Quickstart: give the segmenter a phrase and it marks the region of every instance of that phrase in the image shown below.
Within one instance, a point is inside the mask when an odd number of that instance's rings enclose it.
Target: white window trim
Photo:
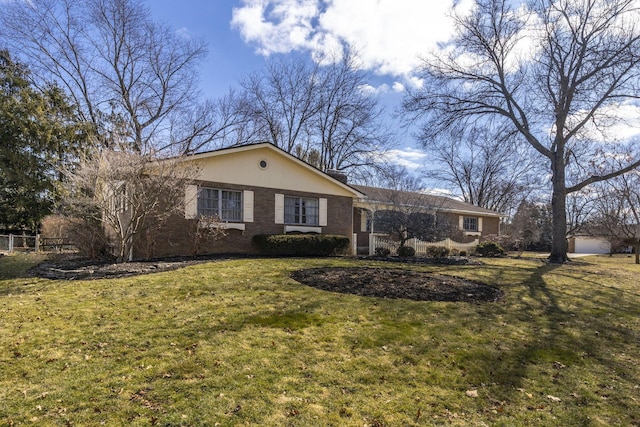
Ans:
[[[203,189],[207,189],[211,190],[218,191],[218,195],[220,200],[222,200],[222,192],[226,191],[229,192],[240,193],[241,200],[240,201],[240,211],[241,219],[236,221],[232,220],[224,219],[220,219],[221,222],[226,223],[239,223],[246,222],[244,219],[245,209],[244,192],[240,190],[235,190],[219,187],[199,186],[201,187],[197,187],[198,192],[197,194],[199,197],[199,191]],[[197,205],[198,197],[196,197],[196,215],[198,215],[197,210]],[[252,211],[253,204],[251,201],[251,213]],[[219,209],[221,209],[219,204]]]
[[[292,225],[285,225],[284,230],[285,233],[292,232],[313,233],[322,233],[322,229],[323,228],[314,226]]]
[[[227,222],[223,222],[225,223],[220,223],[219,227],[226,230],[227,229],[234,229],[238,230],[245,231],[246,227],[246,223]]]
[[[198,225],[200,228],[205,227],[216,228],[225,230],[230,229],[234,229],[238,230],[245,231],[246,227],[247,226],[243,223],[231,222],[220,222],[220,223],[204,225],[200,223]]]
[[[288,225],[308,227],[318,227],[327,225],[327,198],[311,197],[291,195],[283,195],[282,205],[283,209],[283,223]],[[287,223],[286,220],[284,211],[285,201],[286,198],[302,200],[318,200],[318,220],[317,224],[295,223]],[[302,214],[299,215],[302,217]],[[277,205],[276,208],[277,211]]]
[[[482,217],[469,215],[460,215],[459,218],[459,229],[465,234],[463,235],[472,236],[481,236],[482,232]],[[476,218],[477,222],[477,227],[478,229],[474,231],[464,229],[464,218]]]

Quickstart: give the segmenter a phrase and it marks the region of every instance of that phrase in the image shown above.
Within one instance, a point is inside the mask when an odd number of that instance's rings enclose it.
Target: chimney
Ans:
[[[349,183],[348,182],[348,179],[347,174],[341,171],[333,169],[327,169],[326,174],[339,181],[345,184]]]

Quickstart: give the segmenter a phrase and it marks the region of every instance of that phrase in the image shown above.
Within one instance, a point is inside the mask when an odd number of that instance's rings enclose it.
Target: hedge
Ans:
[[[253,241],[263,254],[278,256],[286,255],[293,256],[326,256],[342,254],[346,254],[350,245],[350,241],[348,237],[341,235],[315,234],[289,234],[275,235],[262,234],[253,236]]]

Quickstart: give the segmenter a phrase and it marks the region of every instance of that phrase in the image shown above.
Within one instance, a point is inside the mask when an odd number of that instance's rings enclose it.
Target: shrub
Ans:
[[[465,250],[460,250],[459,252],[459,256],[463,257],[467,256],[467,251]]]
[[[505,251],[500,245],[494,242],[486,241],[477,245],[475,250],[478,255],[485,257],[495,257],[504,255]]]
[[[449,254],[449,249],[443,246],[428,246],[426,250],[428,256],[434,258],[443,258],[448,256]]]
[[[380,256],[384,257],[389,256],[391,252],[390,249],[383,247],[376,247],[375,250],[375,254],[378,256]]]
[[[56,238],[61,240],[61,246],[68,244],[75,246],[81,256],[91,259],[107,258],[109,256],[108,239],[101,224],[94,220],[62,215],[51,215],[44,218],[42,222],[42,234],[43,238]]]
[[[459,256],[460,252],[458,249],[454,248],[452,248],[451,250],[450,248],[449,255],[452,256]]]
[[[340,235],[312,234],[293,234],[273,235],[261,234],[253,236],[253,243],[258,246],[261,252],[267,255],[271,255],[280,256],[284,255],[291,256],[325,256],[341,254],[345,254],[348,250],[350,241],[348,237]]]
[[[404,258],[408,257],[412,257],[415,256],[415,249],[411,247],[407,246],[400,246],[397,250],[398,257],[399,256]]]

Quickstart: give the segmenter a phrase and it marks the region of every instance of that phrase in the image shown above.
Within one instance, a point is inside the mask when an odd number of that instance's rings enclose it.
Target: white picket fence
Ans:
[[[413,238],[406,241],[405,246],[409,246],[415,249],[417,256],[427,256],[427,248],[431,246],[440,246],[445,247],[450,250],[455,249],[459,251],[467,251],[469,254],[479,243],[479,239],[475,239],[474,241],[467,243],[456,242],[448,238],[444,240],[436,242],[426,242]],[[384,236],[371,235],[369,249],[371,255],[375,255],[375,248],[384,248],[389,249],[390,253],[395,254],[399,246],[399,242],[390,240]]]

